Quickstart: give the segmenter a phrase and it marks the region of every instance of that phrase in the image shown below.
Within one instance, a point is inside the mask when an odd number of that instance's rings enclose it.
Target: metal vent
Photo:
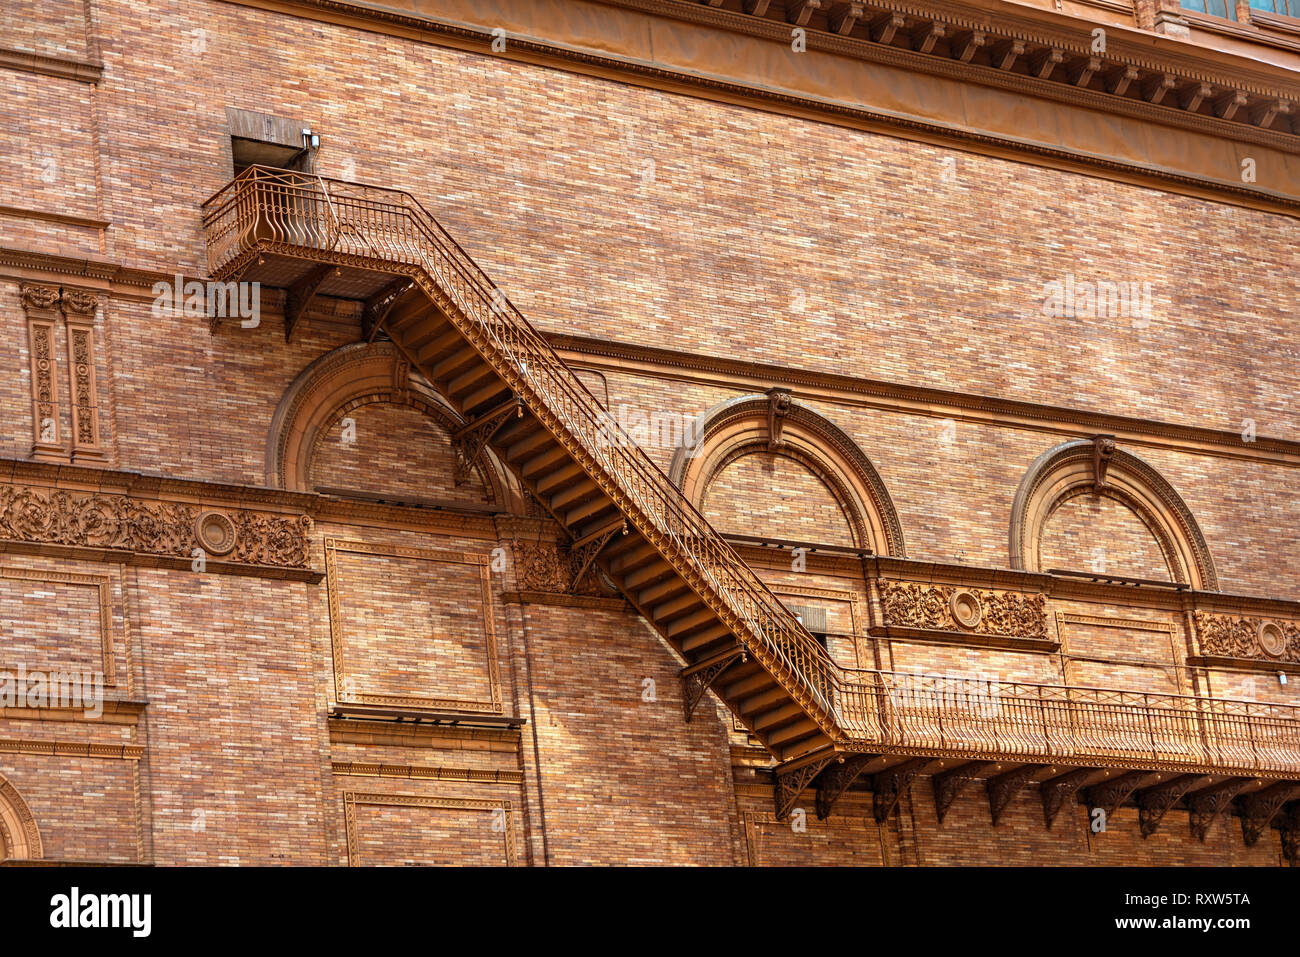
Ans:
[[[793,604],[787,604],[787,608],[798,617],[802,625],[810,632],[814,634],[824,634],[829,631],[827,623],[827,613],[825,608]]]

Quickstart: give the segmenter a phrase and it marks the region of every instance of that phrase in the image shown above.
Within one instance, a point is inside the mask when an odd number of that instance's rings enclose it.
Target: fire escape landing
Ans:
[[[286,335],[291,333],[315,295],[363,301],[364,336],[371,340],[382,331],[409,362],[455,406],[467,424],[461,431],[477,449],[488,442],[571,539],[571,549],[599,567],[682,658],[687,718],[708,690],[715,693],[779,763],[774,771],[777,815],[783,818],[814,788],[816,813],[825,817],[846,790],[870,786],[876,819],[884,821],[916,776],[929,775],[940,819],[963,789],[982,780],[994,824],[1023,787],[1037,783],[1048,827],[1071,800],[1112,812],[1124,802],[1137,803],[1143,834],[1153,833],[1170,807],[1185,806],[1198,837],[1231,806],[1241,816],[1244,839],[1253,844],[1270,825],[1281,829],[1287,859],[1296,862],[1300,839],[1300,715],[1296,708],[1207,698],[1014,683],[972,683],[957,693],[917,686],[914,676],[842,668],[620,427],[528,321],[417,200],[405,192],[254,165],[203,204],[210,274],[219,281],[256,281],[286,290]]]

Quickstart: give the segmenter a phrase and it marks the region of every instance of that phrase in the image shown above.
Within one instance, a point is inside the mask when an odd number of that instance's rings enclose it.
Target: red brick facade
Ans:
[[[202,202],[233,178],[230,111],[250,111],[321,135],[306,167],[331,179],[407,189],[443,223],[659,465],[846,669],[951,679],[1300,706],[1300,552],[1294,546],[1300,460],[1294,358],[1299,167],[1274,167],[1253,196],[1223,170],[1151,172],[1112,142],[1056,157],[974,136],[864,127],[814,105],[617,71],[602,61],[576,65],[511,32],[497,51],[487,22],[473,39],[317,3],[53,1],[6,9],[0,41],[0,139],[10,160],[0,198],[0,671],[98,673],[103,714],[54,705],[0,704],[0,858],[184,864],[1280,864],[1295,857],[1296,803],[1281,803],[1252,843],[1242,839],[1250,795],[1300,775],[1209,773],[1197,789],[1243,782],[1195,838],[1196,805],[1176,802],[1147,836],[1139,816],[1158,779],[1142,780],[1093,828],[1103,780],[1071,793],[1048,827],[1042,790],[1063,768],[1045,768],[991,813],[997,756],[950,793],[952,763],[937,755],[889,804],[874,766],[820,819],[812,786],[779,814],[774,807],[774,758],[711,691],[686,720],[681,657],[625,598],[592,577],[573,582],[561,529],[492,449],[466,464],[458,414],[347,296],[317,296],[285,336],[295,292],[265,284],[256,326],[159,309],[154,284],[209,278]],[[1261,157],[1300,152],[1290,113],[1240,135],[1211,107],[1187,120],[1141,120],[1150,137],[1214,137]],[[1130,283],[1135,296],[1107,314],[1051,315],[1052,284]],[[1242,70],[1254,104],[1295,78],[1300,59],[1247,70],[1216,46],[1220,71]],[[784,55],[788,42],[726,33],[755,57]],[[599,37],[553,35],[545,41],[598,51]],[[1052,476],[1088,475],[1086,484],[1059,495]],[[983,616],[958,622],[967,591]],[[1115,456],[1102,461],[1097,435],[1114,437]],[[837,36],[822,13],[808,29]]]

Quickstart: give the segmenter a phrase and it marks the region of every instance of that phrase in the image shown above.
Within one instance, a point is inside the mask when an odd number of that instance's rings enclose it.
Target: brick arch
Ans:
[[[311,492],[310,474],[311,460],[322,430],[332,424],[343,411],[383,403],[413,408],[452,434],[466,423],[421,376],[411,370],[410,365],[391,342],[349,344],[328,352],[305,367],[285,392],[272,419],[267,445],[266,480],[271,487]],[[490,449],[485,449],[474,466],[493,502],[515,512],[524,512],[523,494],[512,474]]]
[[[869,549],[878,554],[906,557],[902,528],[890,496],[878,472],[853,439],[831,421],[796,400],[790,399],[778,418],[779,440],[774,448],[771,442],[770,395],[752,394],[725,401],[706,412],[694,433],[694,443],[677,448],[669,475],[696,507],[702,507],[709,487],[727,466],[753,453],[770,452],[796,461],[815,475],[844,511],[856,547]]]
[[[35,860],[43,858],[43,846],[36,820],[28,805],[13,785],[0,775],[0,860]]]
[[[1206,541],[1192,513],[1178,493],[1153,467],[1131,453],[1116,449],[1109,456],[1101,488],[1097,488],[1095,442],[1088,440],[1075,440],[1057,446],[1041,454],[1028,469],[1017,490],[1012,509],[1010,532],[1010,566],[1039,572],[1040,544],[1051,515],[1063,504],[1085,494],[1095,494],[1117,501],[1135,513],[1150,531],[1162,551],[1172,579],[1201,590],[1218,590],[1217,574]]]

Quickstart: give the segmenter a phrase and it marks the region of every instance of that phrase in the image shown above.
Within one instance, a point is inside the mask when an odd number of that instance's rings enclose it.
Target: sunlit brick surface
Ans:
[[[877,825],[869,774],[821,822],[809,788],[788,820],[773,816],[771,758],[709,691],[686,721],[681,658],[626,601],[565,577],[574,569],[545,548],[563,536],[545,512],[475,473],[458,475],[451,428],[419,408],[420,374],[354,395],[331,379],[301,474],[276,470],[277,432],[312,364],[364,339],[360,304],[318,297],[287,339],[280,290],[266,289],[260,324],[246,327],[160,307],[152,284],[208,277],[201,203],[233,178],[228,107],[312,127],[323,139],[311,162],[325,177],[410,190],[542,332],[580,337],[568,358],[616,420],[690,420],[726,401],[778,386],[841,431],[878,473],[896,514],[912,580],[981,589],[1048,588],[1010,571],[1013,503],[1034,460],[1055,446],[1118,428],[1106,415],[1132,418],[1121,445],[1174,487],[1206,539],[1224,598],[1215,611],[1300,622],[1295,344],[1296,219],[1222,201],[806,119],[217,0],[22,0],[0,13],[0,48],[104,68],[94,83],[20,69],[0,70],[0,248],[0,484],[127,495],[177,506],[311,515],[308,565],[292,570],[190,549],[192,520],[165,530],[187,546],[165,553],[47,543],[59,520],[15,497],[0,512],[0,668],[102,668],[108,627],[113,677],[103,717],[0,706],[0,772],[31,808],[47,860],[176,864],[1278,865],[1284,858],[1276,827],[1248,848],[1235,811],[1195,839],[1181,804],[1145,839],[1131,803],[1093,832],[1086,797],[1073,795],[1048,830],[1037,784],[1018,792],[994,827],[984,779],[969,782],[939,822],[931,767]],[[1247,667],[1200,664],[1191,607],[1165,587],[1052,588],[1041,636],[887,629],[868,557],[750,550],[744,554],[783,602],[826,612],[827,652],[841,668],[1300,705],[1300,676],[1259,655]],[[32,283],[96,292],[94,375],[103,455],[34,468],[32,356],[21,286]],[[693,502],[724,534],[854,546],[852,519],[823,472],[763,443],[728,462]],[[1108,495],[1081,494],[1054,508],[1034,549],[1038,567],[1168,582],[1172,572],[1149,521]],[[1048,287],[1068,280],[1150,283],[1149,315],[1050,316]],[[67,322],[53,310],[58,434],[72,434]],[[58,575],[106,575],[109,617],[101,623],[97,588]],[[667,471],[678,448],[648,434],[645,454]],[[1256,436],[1291,444],[1260,453]]]

